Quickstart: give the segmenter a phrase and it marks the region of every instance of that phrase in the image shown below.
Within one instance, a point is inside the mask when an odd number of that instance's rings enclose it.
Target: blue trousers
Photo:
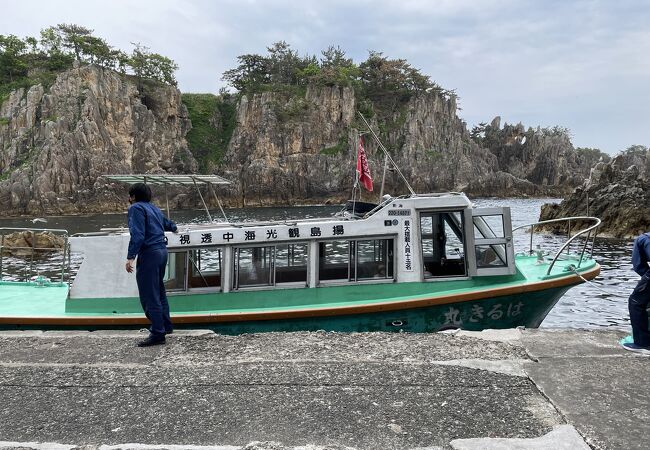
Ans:
[[[170,317],[169,306],[163,281],[167,262],[168,255],[166,247],[157,249],[148,249],[141,251],[138,255],[136,266],[136,277],[139,293],[140,301],[144,312],[151,325],[149,329],[152,335],[162,336],[173,331],[173,326]]]
[[[647,308],[650,302],[650,274],[646,273],[641,279],[630,296],[628,301],[628,305],[633,334],[634,343],[643,347],[650,347],[650,341],[649,320]]]

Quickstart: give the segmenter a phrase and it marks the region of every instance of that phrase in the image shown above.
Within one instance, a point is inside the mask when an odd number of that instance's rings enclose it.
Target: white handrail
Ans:
[[[594,244],[597,232],[596,229],[601,224],[601,220],[597,217],[585,216],[574,216],[570,217],[540,221],[533,223],[523,225],[513,228],[513,232],[523,228],[531,227],[530,238],[530,244],[529,253],[532,253],[532,246],[534,227],[540,225],[563,222],[569,222],[569,227],[568,232],[569,238],[555,255],[550,265],[546,275],[550,274],[552,269],[560,254],[578,237],[587,233],[586,239],[581,252],[577,267],[580,267],[588,242],[591,237],[591,232],[594,231],[591,248],[591,253],[593,253]],[[592,225],[585,229],[578,232],[573,236],[570,235],[571,231],[570,226],[570,222],[573,221],[587,221],[594,222]]]

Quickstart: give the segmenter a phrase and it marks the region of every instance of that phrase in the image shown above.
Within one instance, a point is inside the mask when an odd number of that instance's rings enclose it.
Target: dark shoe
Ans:
[[[164,335],[160,336],[150,335],[149,337],[142,341],[138,342],[137,346],[140,347],[145,347],[165,344],[165,339]]]
[[[172,330],[166,331],[165,332],[166,336],[168,334],[173,334],[174,330],[173,332],[173,328]]]
[[[636,353],[637,353],[645,355],[650,356],[650,348],[644,347],[642,347],[636,344],[632,343],[624,343],[620,345],[625,349]]]

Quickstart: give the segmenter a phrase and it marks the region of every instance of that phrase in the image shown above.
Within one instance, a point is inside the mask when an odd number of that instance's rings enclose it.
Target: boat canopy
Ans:
[[[231,182],[217,175],[197,175],[193,174],[183,175],[157,174],[125,174],[123,175],[103,175],[104,178],[114,181],[132,184],[140,182],[156,185],[185,185],[208,184],[226,185],[231,184]]]
[[[210,222],[212,222],[212,217],[208,207],[199,188],[202,185],[208,186],[208,190],[211,191],[226,222],[229,221],[214,189],[209,189],[210,185],[228,185],[232,183],[221,176],[215,175],[183,174],[179,175],[165,174],[123,174],[121,175],[103,175],[102,177],[115,182],[119,182],[127,184],[132,184],[140,182],[153,185],[163,185],[165,188],[166,208],[168,218],[171,218],[167,188],[169,186],[185,186],[192,185],[196,187],[198,193]]]

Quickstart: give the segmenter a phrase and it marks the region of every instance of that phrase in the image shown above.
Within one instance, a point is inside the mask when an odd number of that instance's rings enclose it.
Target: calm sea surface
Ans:
[[[629,316],[627,310],[627,297],[635,285],[638,277],[631,269],[630,259],[633,241],[597,238],[594,253],[602,268],[601,274],[593,284],[586,283],[569,290],[547,317],[541,327],[608,328],[629,329]],[[15,219],[0,219],[0,227],[34,227],[67,229],[69,233],[97,231],[101,228],[126,227],[126,214],[101,214],[103,215],[47,217],[47,223],[32,224],[31,220],[25,218]],[[226,213],[230,221],[250,221],[279,220],[329,216],[340,210],[341,206],[311,206],[305,207],[228,209]],[[560,202],[556,199],[475,199],[475,204],[479,207],[511,206],[513,227],[537,221],[541,205],[548,202]],[[191,211],[172,212],[172,219],[179,223],[191,223],[208,222],[204,211]],[[13,258],[4,257],[3,276],[10,279],[18,277],[26,262]],[[546,251],[559,248],[564,239],[558,236],[537,234],[533,245],[539,244]],[[42,273],[52,276],[60,258],[52,257],[37,262]],[[527,251],[529,244],[529,234],[519,231],[515,236],[515,251]],[[73,266],[79,263],[79,257],[73,259]],[[218,211],[212,211],[213,216],[218,217]],[[12,263],[12,270],[8,269],[8,263]]]

